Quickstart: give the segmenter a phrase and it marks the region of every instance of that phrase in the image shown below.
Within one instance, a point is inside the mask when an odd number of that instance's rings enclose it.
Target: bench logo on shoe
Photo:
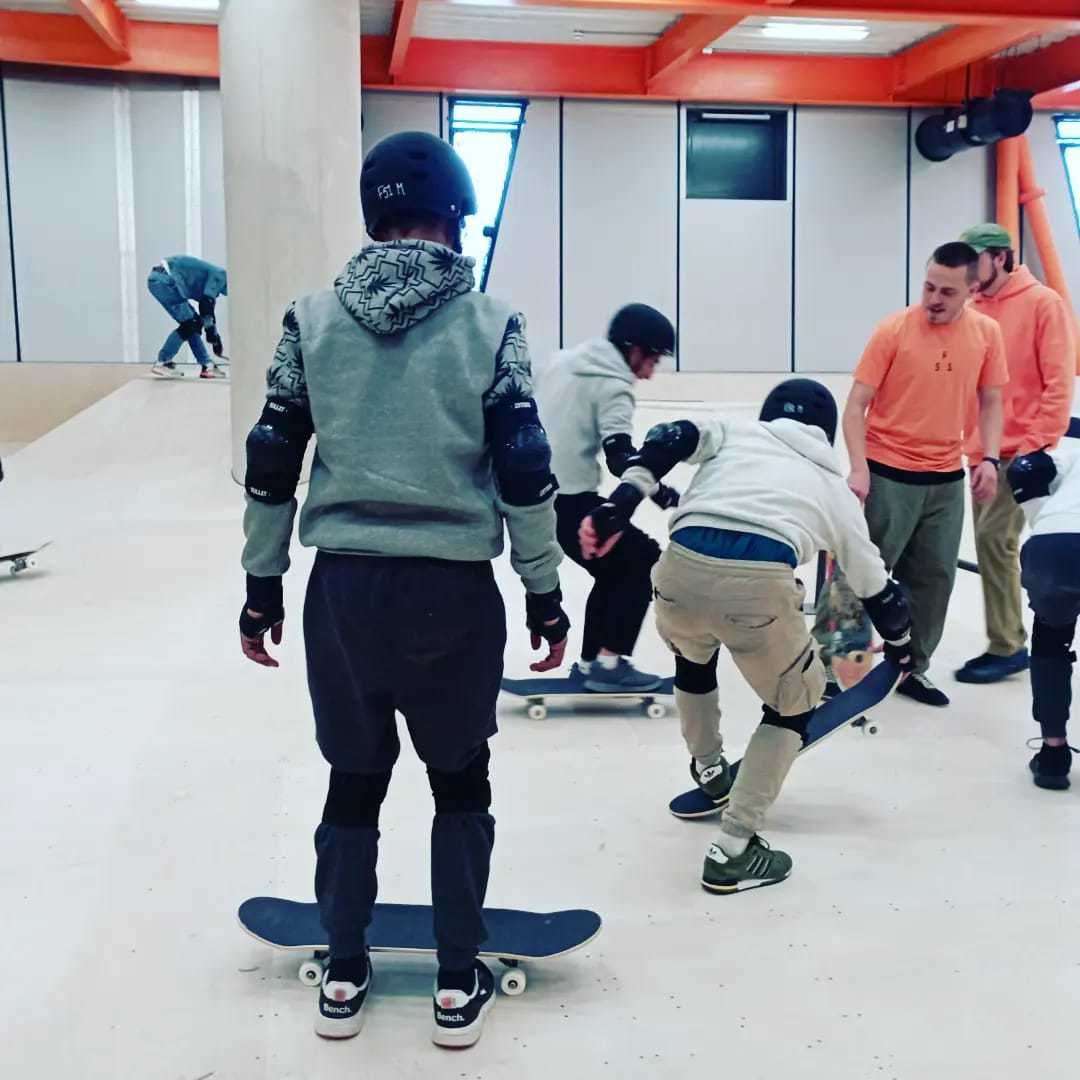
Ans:
[[[465,1016],[460,1013],[444,1013],[437,1010],[436,1015],[437,1020],[444,1023],[454,1022],[457,1023],[461,1023],[465,1021]]]
[[[343,1016],[349,1015],[352,1011],[349,1006],[335,1006],[324,1000],[322,1008],[323,1012],[330,1015]]]

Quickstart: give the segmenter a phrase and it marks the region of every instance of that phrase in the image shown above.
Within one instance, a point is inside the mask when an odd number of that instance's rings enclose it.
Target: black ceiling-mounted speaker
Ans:
[[[972,147],[985,147],[1002,139],[1021,135],[1028,129],[1033,117],[1031,94],[1025,91],[1002,89],[995,92],[992,97],[971,99],[963,108],[929,116],[920,123],[915,134],[916,147],[924,158],[936,162],[946,161],[956,153]]]

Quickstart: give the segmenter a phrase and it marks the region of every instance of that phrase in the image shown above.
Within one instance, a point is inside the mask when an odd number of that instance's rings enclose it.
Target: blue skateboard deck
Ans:
[[[545,702],[548,698],[611,700],[628,700],[641,702],[648,716],[656,718],[666,715],[668,709],[657,698],[671,697],[674,692],[674,678],[666,678],[656,687],[650,690],[612,691],[594,691],[586,688],[584,679],[575,666],[571,674],[565,677],[530,678],[520,679],[503,678],[501,686],[503,691],[517,697],[524,698],[528,705],[528,715],[533,719],[543,719],[547,713]]]
[[[884,661],[877,665],[855,686],[838,694],[817,708],[810,721],[801,754],[816,745],[835,732],[859,719],[887,698],[900,682],[901,672],[894,664]],[[717,805],[698,787],[673,798],[668,808],[674,816],[684,819],[694,819],[712,816],[722,811],[724,803]],[[731,777],[733,781],[737,775],[740,761],[731,764]]]
[[[518,962],[557,957],[581,948],[601,930],[602,918],[594,911],[579,909],[543,913],[489,907],[483,912],[488,935],[479,956],[499,960],[512,969],[503,975],[503,991],[514,995],[525,990],[525,974],[517,969]],[[308,985],[320,985],[328,941],[315,904],[270,897],[253,897],[241,903],[237,916],[244,931],[265,944],[282,950],[311,952],[314,957],[301,965],[297,976]],[[427,905],[376,904],[367,936],[370,952],[436,954],[432,909]]]

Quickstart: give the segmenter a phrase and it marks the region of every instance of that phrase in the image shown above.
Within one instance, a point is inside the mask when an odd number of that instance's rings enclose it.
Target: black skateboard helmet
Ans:
[[[429,133],[410,131],[391,135],[379,141],[364,158],[361,174],[361,203],[368,232],[378,227],[380,219],[389,214],[427,213],[458,222],[477,211],[477,202],[472,179],[462,158],[449,144]]]
[[[814,380],[802,378],[793,378],[780,383],[769,392],[762,406],[759,419],[765,422],[786,417],[807,425],[820,427],[826,434],[830,443],[834,443],[837,425],[837,406],[832,394],[824,385]]]
[[[676,332],[671,322],[658,310],[642,303],[632,303],[621,308],[612,319],[607,333],[608,341],[617,346],[638,346],[650,354],[665,356],[674,356],[676,341]]]

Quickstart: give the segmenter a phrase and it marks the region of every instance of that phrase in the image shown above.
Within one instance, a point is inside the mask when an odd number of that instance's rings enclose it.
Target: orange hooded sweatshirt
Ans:
[[[1004,425],[1000,457],[1007,459],[1058,443],[1069,425],[1076,370],[1076,355],[1072,316],[1059,294],[1040,283],[1026,266],[1018,266],[998,293],[992,297],[978,294],[974,300],[976,310],[997,320],[1003,335],[1010,381],[1004,389]],[[966,448],[971,464],[976,464],[984,456],[977,424],[972,424]]]

